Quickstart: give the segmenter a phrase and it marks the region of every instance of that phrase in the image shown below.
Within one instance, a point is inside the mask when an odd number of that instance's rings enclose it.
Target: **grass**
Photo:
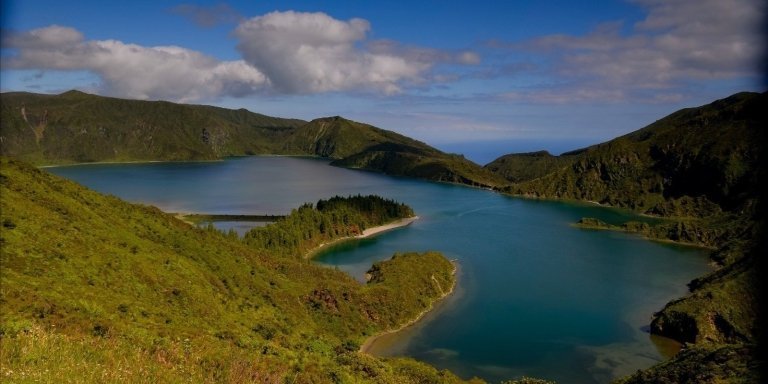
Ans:
[[[453,284],[452,264],[438,253],[404,254],[378,265],[383,277],[369,284],[361,284],[340,271],[318,266],[299,257],[274,256],[270,251],[234,240],[217,231],[196,228],[152,207],[129,204],[113,197],[104,196],[14,160],[3,158],[0,164],[0,267],[0,332],[2,377],[8,382],[254,382],[419,382],[422,374],[437,382],[462,382],[451,374],[411,360],[379,360],[355,352],[367,337],[408,321],[442,294],[441,288]]]

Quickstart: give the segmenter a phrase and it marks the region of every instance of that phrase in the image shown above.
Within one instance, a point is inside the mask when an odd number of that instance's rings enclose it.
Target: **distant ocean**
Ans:
[[[464,142],[440,144],[434,145],[441,150],[450,153],[462,154],[467,158],[476,163],[484,165],[505,154],[531,152],[543,150],[548,150],[551,154],[556,155],[573,150],[583,148],[606,140],[596,139],[558,139],[554,140],[540,139],[519,139],[515,140],[507,140]]]

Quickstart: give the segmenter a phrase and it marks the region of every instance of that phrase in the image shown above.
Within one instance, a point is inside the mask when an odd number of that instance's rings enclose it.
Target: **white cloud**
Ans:
[[[45,49],[55,48],[59,46],[80,43],[83,39],[83,35],[78,31],[72,28],[55,25],[49,27],[32,30],[26,33],[20,34],[11,34],[4,37],[3,46],[24,47],[28,48]]]
[[[370,24],[365,20],[356,18],[346,21],[337,20],[323,13],[302,13],[289,11],[271,13],[245,21],[236,29],[235,34],[239,41],[238,48],[246,60],[265,74],[276,91],[288,93],[307,93],[356,90],[373,90],[389,94],[401,92],[403,83],[423,81],[425,72],[434,64],[432,55],[416,55],[414,50],[405,54],[384,46],[386,42],[374,43],[368,51],[360,46],[370,29]]]
[[[15,56],[3,57],[3,67],[21,69],[62,70],[89,70],[99,75],[102,81],[99,91],[106,94],[137,99],[164,99],[184,102],[226,95],[239,96],[254,92],[264,86],[266,79],[261,72],[241,60],[222,62],[196,51],[174,46],[145,47],[113,40],[86,41],[79,32],[72,28],[51,26],[9,36],[3,43],[3,47],[14,48],[19,52]]]
[[[406,47],[394,41],[366,41],[371,25],[364,19],[337,20],[323,13],[302,13],[290,11],[272,13],[242,21],[234,32],[243,60],[220,61],[203,53],[176,46],[147,47],[114,40],[88,40],[76,29],[56,25],[9,35],[3,39],[3,47],[8,49],[2,58],[3,68],[16,69],[90,71],[99,77],[98,92],[115,96],[142,99],[164,99],[184,102],[213,99],[225,96],[242,96],[259,92],[299,94],[345,91],[393,94],[402,92],[405,87],[433,84],[449,77],[430,73],[437,63],[472,65],[481,62],[477,53],[467,51],[455,53],[426,48]],[[175,10],[195,17],[202,16],[201,24],[210,25],[221,20],[207,18],[211,13],[231,15],[232,11],[228,7],[211,9],[187,6]]]
[[[676,0],[634,0],[636,4],[647,9],[647,17],[630,27],[630,33],[621,33],[624,26],[621,22],[604,23],[585,36],[557,35],[545,36],[522,44],[525,48],[541,53],[553,60],[553,75],[563,83],[560,94],[549,86],[547,90],[531,93],[526,99],[558,102],[603,100],[610,101],[618,98],[633,98],[637,95],[648,101],[668,100],[670,95],[680,98],[680,88],[691,82],[748,77],[760,77],[760,61],[764,56],[765,42],[761,27],[767,9],[763,0],[702,0],[698,1]]]

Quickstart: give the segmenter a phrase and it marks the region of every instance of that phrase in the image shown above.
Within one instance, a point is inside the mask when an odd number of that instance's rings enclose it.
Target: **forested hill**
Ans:
[[[703,216],[719,209],[740,210],[755,197],[760,158],[765,158],[765,128],[768,124],[768,93],[740,93],[704,106],[680,110],[642,129],[604,143],[558,156],[549,156],[545,154],[524,154],[504,156],[487,165],[487,168],[515,183],[504,190],[509,193],[547,198],[561,198],[593,201],[614,206],[626,207],[640,212],[668,216]]]
[[[370,170],[395,175],[415,177],[424,179],[487,187],[499,187],[505,183],[504,179],[483,168],[460,155],[446,154],[424,143],[396,133],[339,117],[340,116],[316,119],[294,130],[287,140],[285,150],[289,153],[304,153],[334,159],[332,165]]]
[[[232,110],[206,106],[177,104],[160,101],[139,101],[97,96],[75,91],[71,91],[58,95],[46,95],[26,93],[2,93],[2,126],[0,146],[2,154],[38,164],[107,161],[156,160],[207,160],[229,155],[267,153],[280,145],[291,130],[307,122],[300,120],[275,118],[242,110]]]
[[[216,231],[200,229],[152,207],[129,204],[114,197],[105,196],[15,160],[0,157],[0,306],[1,371],[3,382],[172,383],[184,382],[273,383],[289,382],[300,383],[461,383],[456,376],[410,359],[378,359],[357,352],[362,341],[376,333],[402,325],[427,309],[455,283],[452,264],[438,252],[400,254],[373,267],[379,277],[364,285],[343,272],[317,265],[292,255],[277,233],[264,233],[263,239],[273,239],[268,249],[258,244],[245,244]],[[371,222],[413,214],[407,207],[372,196],[319,201],[318,209],[328,215],[358,213]],[[338,226],[349,223],[328,221]]]
[[[534,152],[509,154],[500,157],[485,166],[485,168],[503,177],[508,181],[514,183],[519,183],[532,180],[554,172],[561,168],[567,166],[574,156],[565,154],[561,156],[554,156],[547,151],[542,150]]]
[[[691,282],[689,294],[668,304],[653,316],[651,332],[687,343],[687,349],[671,360],[626,379],[626,383],[690,382],[703,383],[758,383],[765,363],[760,357],[758,344],[765,333],[764,302],[760,289],[763,273],[759,267],[765,263],[765,196],[762,187],[766,181],[768,110],[768,93],[739,93],[700,107],[680,110],[642,129],[604,143],[556,156],[541,152],[503,156],[485,167],[504,177],[512,184],[502,190],[508,193],[533,197],[584,200],[621,207],[666,218],[656,223],[628,222],[618,226],[603,223],[593,218],[581,219],[579,226],[638,232],[648,237],[704,245],[716,248],[710,255],[719,265],[718,270]]]
[[[245,110],[232,110],[208,106],[175,104],[161,101],[140,101],[103,97],[70,90],[60,95],[45,95],[26,93],[5,93],[1,95],[2,107],[0,134],[0,153],[36,164],[61,164],[83,162],[169,160],[208,160],[231,156],[264,154],[320,156],[336,160],[335,165],[432,180],[490,187],[497,187],[504,183],[503,179],[458,155],[446,154],[423,143],[393,132],[338,117],[322,118],[307,122],[301,120],[270,117]]]

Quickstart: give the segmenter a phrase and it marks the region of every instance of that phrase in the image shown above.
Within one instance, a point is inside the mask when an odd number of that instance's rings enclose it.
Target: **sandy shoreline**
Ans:
[[[309,251],[305,254],[305,258],[310,259],[312,258],[323,249],[329,246],[350,240],[367,238],[387,231],[407,226],[419,219],[419,215],[407,218],[401,219],[387,224],[366,229],[362,234],[355,236],[344,237],[320,244]]]
[[[435,308],[435,305],[442,301],[453,293],[458,283],[457,280],[457,272],[458,266],[457,261],[452,260],[453,267],[452,274],[454,276],[454,280],[449,290],[431,302],[430,305],[421,312],[414,318],[396,328],[383,331],[377,334],[368,337],[360,347],[359,352],[362,353],[367,353],[376,341],[380,338],[384,336],[399,332],[417,323],[418,322],[431,311]]]

